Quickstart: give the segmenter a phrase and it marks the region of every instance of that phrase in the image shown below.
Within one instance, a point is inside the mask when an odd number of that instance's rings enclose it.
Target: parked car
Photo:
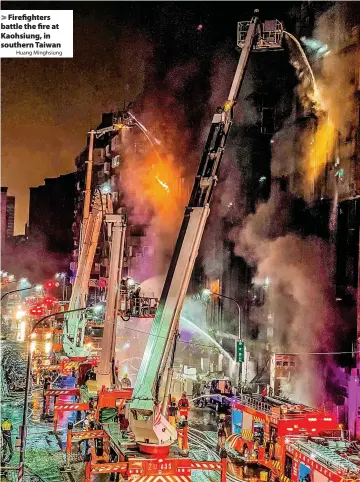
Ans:
[[[231,413],[231,400],[227,397],[220,394],[214,394],[210,399],[208,403],[208,407],[214,410],[218,413],[223,413],[227,414]]]
[[[231,404],[232,388],[231,381],[227,379],[214,379],[209,383],[210,389],[210,396],[206,404],[211,408],[220,413],[231,413]]]

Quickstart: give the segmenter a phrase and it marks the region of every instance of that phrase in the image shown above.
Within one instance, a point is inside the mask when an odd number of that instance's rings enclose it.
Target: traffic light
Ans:
[[[243,363],[245,358],[244,348],[244,342],[242,341],[237,341],[236,350],[236,362],[239,363]]]

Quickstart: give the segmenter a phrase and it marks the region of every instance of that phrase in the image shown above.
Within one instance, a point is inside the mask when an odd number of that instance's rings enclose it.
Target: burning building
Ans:
[[[232,175],[233,187],[224,191],[217,207],[220,212],[221,223],[214,224],[215,208],[209,221],[207,248],[212,253],[207,260],[203,252],[203,270],[197,277],[198,284],[216,285],[219,292],[240,302],[247,348],[262,355],[251,361],[259,375],[251,380],[255,383],[268,383],[270,353],[314,352],[331,351],[339,341],[334,330],[339,329],[340,318],[335,301],[336,295],[332,285],[337,285],[338,299],[345,284],[346,291],[355,291],[358,277],[359,189],[359,104],[358,100],[359,46],[358,26],[357,4],[304,2],[293,8],[293,29],[305,46],[316,46],[315,52],[307,51],[318,87],[312,86],[311,73],[291,36],[287,35],[286,54],[280,62],[292,61],[293,72],[284,72],[285,81],[278,81],[282,92],[271,91],[274,78],[266,66],[253,65],[252,88],[239,103],[247,113],[254,112],[247,124],[241,119],[235,129],[239,134],[234,140],[233,164],[237,157],[241,176],[238,180]],[[214,331],[237,334],[236,307],[232,301],[214,297],[208,305],[208,319]],[[312,357],[308,373],[318,373],[318,379],[325,379],[323,363]],[[314,397],[307,403],[318,403],[323,387],[315,390],[316,383],[311,382],[310,386],[299,388],[300,392],[314,391]],[[246,200],[245,206],[229,198],[229,192],[236,191]],[[351,351],[349,329],[347,338],[341,348]],[[348,322],[354,336],[356,320]],[[223,341],[232,351],[234,341]],[[271,191],[270,203],[256,204],[267,199]],[[304,269],[306,263],[313,267],[311,271]],[[294,70],[298,78],[298,85],[294,82]],[[300,251],[304,260],[297,261]],[[261,77],[261,67],[267,72]],[[283,72],[282,68],[276,67],[276,72]],[[313,97],[320,92],[320,99]]]
[[[141,132],[145,127],[134,123],[133,127],[105,134],[94,141],[92,189],[111,196],[114,212],[124,209],[127,215],[127,228],[123,276],[134,279],[138,283],[164,272],[164,266],[159,265],[158,256],[162,257],[159,246],[161,242],[161,234],[166,234],[167,229],[176,213],[174,206],[184,194],[185,181],[171,159],[165,156],[161,157],[157,150],[149,143],[147,131]],[[71,269],[74,276],[76,271],[82,214],[85,173],[89,146],[87,146],[76,159],[77,177],[77,193],[75,219],[73,224],[74,248]],[[108,275],[109,257],[109,245],[105,232],[100,237],[91,274],[90,287],[92,292],[105,287]],[[116,122],[117,113],[104,113],[97,131],[111,126]]]

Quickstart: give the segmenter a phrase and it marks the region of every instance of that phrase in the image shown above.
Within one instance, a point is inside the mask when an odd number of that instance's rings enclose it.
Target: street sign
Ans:
[[[237,341],[236,350],[236,362],[239,363],[243,363],[244,361],[244,342],[242,341]]]

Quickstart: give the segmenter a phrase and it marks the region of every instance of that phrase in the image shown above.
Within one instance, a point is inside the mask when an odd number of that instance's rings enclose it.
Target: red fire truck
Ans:
[[[252,456],[254,460],[258,459],[254,452],[261,454],[262,448],[270,458],[277,455],[279,441],[291,436],[318,435],[324,431],[339,430],[339,426],[333,416],[314,408],[308,407],[302,404],[294,404],[276,397],[252,397],[244,395],[232,403],[232,434],[228,442],[230,447],[246,457]]]
[[[268,471],[273,481],[290,482],[344,482],[348,480],[356,481],[360,480],[360,445],[345,440],[341,425],[338,425],[334,416],[323,411],[300,404],[295,404],[276,397],[253,397],[243,396],[237,401],[233,402],[232,419],[233,434],[227,439],[227,447],[230,452],[241,454],[247,463],[257,464]]]

